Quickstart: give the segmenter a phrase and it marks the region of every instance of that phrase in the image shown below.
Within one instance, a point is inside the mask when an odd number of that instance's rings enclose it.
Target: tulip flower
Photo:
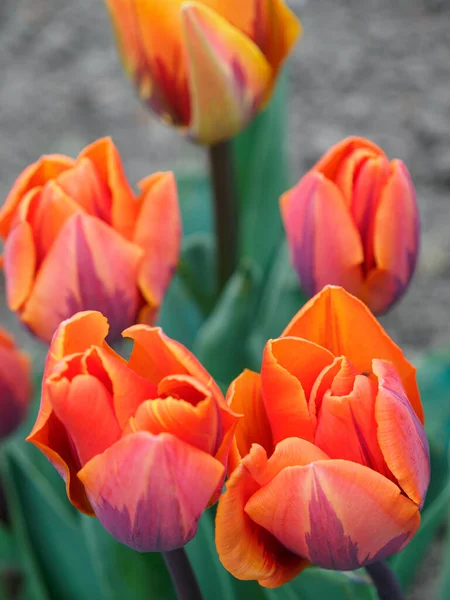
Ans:
[[[14,431],[21,423],[26,415],[27,409],[31,399],[31,372],[30,361],[27,354],[18,349],[12,336],[4,329],[0,327],[0,440],[6,437]]]
[[[116,539],[138,551],[168,551],[183,546],[195,535],[199,518],[206,507],[216,501],[221,491],[237,417],[228,407],[218,386],[192,354],[179,343],[167,337],[161,329],[144,325],[134,325],[122,333],[135,342],[128,362],[121,358],[104,342],[108,332],[107,320],[98,312],[86,310],[61,323],[55,334],[50,347],[44,372],[40,410],[29,440],[43,452],[65,480],[68,498],[81,512],[97,516],[103,525]]]
[[[237,133],[267,104],[273,90],[277,76],[301,31],[300,23],[282,0],[200,0],[196,1],[174,0],[106,0],[124,67],[136,86],[140,96],[155,113],[165,122],[186,131],[191,139],[203,144],[213,144],[231,137]]]
[[[139,182],[140,194],[136,197],[126,179],[118,151],[109,138],[98,140],[84,149],[76,160],[60,155],[44,156],[26,169],[18,178],[0,211],[0,236],[5,240],[4,265],[8,306],[34,334],[49,343],[59,323],[80,310],[94,309],[104,312],[111,324],[110,339],[117,339],[124,328],[138,321],[153,323],[178,260],[181,230],[176,184],[172,173],[156,173]]]
[[[311,297],[329,283],[342,286],[365,302],[375,314],[382,314],[403,294],[411,279],[416,265],[419,241],[419,219],[414,188],[406,167],[401,160],[389,160],[377,145],[363,138],[350,137],[332,147],[300,181],[295,187],[285,193],[280,199],[281,213],[290,249],[292,263],[300,278],[302,286]]]
[[[217,510],[216,543],[222,564],[237,578],[255,580],[265,587],[276,587],[290,580],[311,563],[327,569],[352,570],[380,560],[402,549],[411,539],[419,527],[420,515],[430,477],[429,452],[423,425],[423,412],[413,367],[390,339],[364,304],[342,288],[328,287],[305,305],[293,319],[280,338],[268,341],[264,351],[261,372],[244,371],[230,386],[228,397],[231,408],[244,415],[238,424],[230,478]]]

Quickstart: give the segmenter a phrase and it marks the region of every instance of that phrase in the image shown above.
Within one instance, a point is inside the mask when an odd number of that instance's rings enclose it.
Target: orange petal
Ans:
[[[97,516],[107,531],[121,542],[141,552],[158,551],[169,551],[185,545],[196,533],[198,521],[223,473],[224,467],[211,456],[166,433],[155,436],[145,432],[138,432],[123,438],[102,454],[95,457],[80,471],[79,477],[85,486]]]
[[[178,374],[191,375],[207,386],[213,395],[222,398],[220,390],[210,375],[192,353],[179,343],[165,335],[160,328],[143,325],[136,325],[124,330],[123,336],[134,340],[134,345],[129,361],[129,367],[156,385],[165,377]]]
[[[107,137],[95,141],[84,149],[77,158],[77,162],[85,158],[91,159],[99,176],[107,186],[111,194],[111,214],[110,221],[113,228],[126,238],[131,240],[133,233],[138,210],[138,203],[126,178],[119,153],[111,138]]]
[[[383,360],[373,360],[373,371],[378,379],[378,392],[375,405],[375,417],[378,427],[378,441],[387,464],[398,481],[405,494],[422,508],[430,479],[430,461],[428,443],[423,426],[412,409],[400,380],[392,364]]]
[[[315,415],[310,413],[308,402],[314,382],[324,367],[333,362],[333,356],[327,350],[305,340],[293,338],[281,338],[277,340],[270,340],[266,345],[264,352],[261,372],[262,390],[265,408],[271,428],[275,445],[281,440],[290,437],[299,437],[309,441],[313,441],[315,424]]]
[[[39,160],[28,167],[20,174],[13,186],[8,196],[0,209],[0,237],[6,238],[15,216],[20,203],[26,193],[36,187],[40,187],[50,180],[56,178],[59,174],[73,166],[74,160],[68,157],[61,155],[44,155]]]
[[[260,527],[245,513],[244,509],[249,500],[258,490],[260,486],[253,477],[250,469],[264,471],[267,467],[267,454],[261,446],[253,445],[250,453],[231,475],[226,485],[226,490],[219,500],[216,519],[216,547],[222,564],[234,577],[244,580],[258,580],[260,584],[266,587],[276,587],[291,580],[307,566],[308,562],[286,550],[279,542],[264,529]],[[282,445],[291,441],[286,439]]]
[[[361,295],[363,282],[361,268],[364,258],[361,240],[343,196],[335,184],[325,178],[322,174],[311,171],[292,189],[280,197],[280,204],[282,217],[289,245],[292,262],[308,295],[312,296],[328,284],[341,285],[357,295]]]
[[[138,281],[142,293],[152,310],[156,310],[162,302],[165,292],[172,278],[178,262],[181,242],[181,220],[176,182],[172,172],[155,174],[140,182],[141,195],[139,199],[141,206],[133,236],[133,241],[144,250],[144,259],[141,265]]]
[[[259,109],[273,77],[272,69],[257,45],[229,23],[220,15],[199,2],[186,2],[181,7],[185,44],[187,53],[191,109],[189,133],[192,138],[204,144],[213,144],[223,139],[231,137],[243,128]]]
[[[123,329],[136,319],[140,299],[136,283],[139,266],[142,259],[142,252],[140,248],[126,240],[116,232],[97,218],[86,215],[76,214],[64,225],[38,273],[32,293],[25,306],[22,315],[23,321],[31,328],[33,332],[48,342],[61,321],[84,309],[98,309],[108,318],[111,328],[110,333],[111,339],[117,339]]]
[[[382,281],[372,281],[367,293],[368,303],[371,308],[378,313],[382,313],[403,294],[414,272],[417,260],[419,243],[419,230],[420,226],[415,191],[408,172],[404,164],[397,159],[391,162],[392,173],[382,193],[375,217],[373,237],[373,248],[375,264],[380,271],[386,274]]]
[[[0,412],[1,416],[0,425],[0,439],[2,439],[11,433],[20,425],[26,414],[27,409],[31,399],[32,388],[31,383],[31,363],[28,355],[16,348],[14,343],[14,339],[4,330],[0,326]]]
[[[121,431],[113,410],[111,396],[100,381],[93,376],[81,374],[77,375],[70,381],[62,374],[47,379],[46,386],[52,407],[57,417],[63,425],[73,443],[82,466],[95,456],[103,452],[121,437]]]
[[[387,557],[391,554],[399,551],[408,543],[419,527],[420,517],[417,506],[402,494],[396,485],[378,473],[361,465],[341,460],[320,460],[306,466],[295,466],[283,469],[272,481],[253,494],[245,506],[245,511],[252,520],[270,532],[290,551],[309,560],[320,567],[338,570],[352,570]]]
[[[293,318],[284,331],[283,336],[302,337],[326,348],[336,356],[347,356],[360,373],[370,373],[372,369],[372,358],[378,358],[391,361],[400,377],[410,402],[419,418],[423,423],[423,411],[416,379],[416,369],[404,356],[401,350],[391,339],[367,307],[359,300],[340,287],[328,286],[308,302],[304,306]]]
[[[248,454],[253,443],[261,445],[266,450],[269,455],[273,453],[273,446],[272,435],[262,396],[261,385],[261,378],[259,374],[246,369],[231,384],[228,390],[226,399],[228,404],[235,413],[244,415],[239,421],[236,428],[236,441],[240,456],[242,457]]]
[[[20,309],[28,298],[31,292],[34,280],[36,265],[36,250],[34,242],[32,229],[27,221],[20,221],[9,233],[5,244],[4,257],[4,265],[7,300],[8,306],[11,310],[16,311]]]

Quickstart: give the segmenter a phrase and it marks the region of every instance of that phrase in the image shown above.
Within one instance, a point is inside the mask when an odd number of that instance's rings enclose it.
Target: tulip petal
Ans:
[[[375,405],[375,418],[378,425],[378,441],[387,464],[398,481],[399,486],[404,490],[405,494],[422,508],[430,479],[430,458],[427,438],[423,426],[412,409],[400,380],[392,364],[382,360],[373,360],[373,371],[378,379],[378,393]]]
[[[379,312],[383,312],[402,295],[414,272],[417,260],[419,243],[419,219],[415,193],[408,171],[403,163],[395,159],[391,164],[392,173],[384,188],[380,199],[375,218],[373,238],[373,248],[375,264],[380,271],[385,274],[384,279],[390,276],[389,285],[382,287],[379,283],[371,282],[367,295],[369,299],[373,296],[371,306]]]
[[[308,295],[312,296],[328,284],[341,285],[356,294],[360,293],[363,281],[361,267],[364,259],[363,250],[360,237],[341,193],[335,184],[327,179],[320,173],[310,172],[292,189],[281,196],[280,205],[284,225],[289,245],[292,262]]]
[[[421,422],[423,422],[423,409],[416,380],[416,369],[404,356],[402,351],[391,339],[367,307],[362,302],[342,288],[328,286],[308,302],[303,307],[293,318],[284,331],[282,336],[292,336],[304,338],[326,348],[336,356],[346,356],[361,373],[372,373],[372,361],[374,357],[391,361],[401,379],[409,400]]]
[[[295,338],[281,338],[267,342],[264,350],[261,373],[262,389],[265,408],[271,428],[275,445],[281,440],[290,437],[299,437],[309,441],[313,441],[315,424],[315,415],[310,413],[308,402],[314,382],[325,366],[333,362],[333,355],[325,349],[306,340]]]
[[[242,414],[243,418],[239,420],[236,429],[236,441],[238,450],[241,457],[246,456],[250,451],[252,444],[256,443],[260,445],[266,450],[269,455],[272,454],[273,448],[272,435],[262,396],[261,385],[261,378],[259,374],[247,369],[231,383],[228,390],[226,400],[232,410],[238,414]]]
[[[228,22],[220,15],[199,2],[185,2],[181,8],[187,58],[191,109],[189,132],[192,138],[202,143],[213,144],[223,139],[231,137],[243,128],[260,107],[273,76],[272,68],[256,44]]]
[[[420,516],[417,506],[402,494],[396,485],[378,473],[361,465],[341,460],[320,460],[307,466],[295,466],[284,469],[268,484],[255,493],[246,504],[245,511],[253,521],[271,532],[286,548],[323,568],[342,570],[352,570],[382,559],[404,547],[419,528]]]
[[[15,347],[14,340],[0,326],[0,404],[1,408],[0,433],[0,439],[2,439],[14,431],[19,425],[25,416],[27,408],[31,398],[31,364],[28,355],[22,352]]]
[[[192,353],[179,343],[165,335],[159,327],[149,327],[145,325],[136,325],[124,330],[123,336],[134,340],[134,346],[129,359],[129,366],[143,377],[156,385],[165,377],[172,375],[191,375],[207,386],[213,395],[222,397],[220,390],[210,375]]]
[[[176,183],[173,173],[157,173],[140,182],[139,186],[142,191],[139,201],[141,205],[132,240],[145,251],[144,258],[140,268],[138,283],[144,297],[153,309],[158,308],[162,301],[165,291],[171,280],[178,262],[181,239],[181,220]]]
[[[5,243],[4,256],[4,265],[6,289],[7,301],[10,310],[16,311],[20,309],[26,301],[31,293],[36,267],[36,250],[34,242],[32,229],[27,221],[19,221],[10,232]]]
[[[114,414],[111,396],[100,381],[91,375],[78,374],[70,381],[65,377],[64,372],[47,380],[46,384],[51,404],[56,415],[67,431],[75,447],[82,466],[95,456],[103,452],[121,437],[121,429]]]
[[[258,472],[262,480],[268,466],[267,455],[263,447],[254,444],[250,453],[232,473],[226,485],[226,490],[219,500],[216,519],[216,547],[222,564],[234,577],[244,580],[258,580],[263,587],[276,587],[291,580],[310,564],[306,560],[293,554],[287,550],[265,530],[257,525],[246,513],[244,509],[249,500],[261,487],[254,478],[252,472]],[[287,446],[285,454],[290,454],[289,448],[293,440],[285,440],[278,445],[283,444]],[[294,440],[293,445],[304,443],[313,448],[313,446],[302,440]],[[322,459],[322,454],[317,448],[317,452]],[[292,449],[293,454],[298,454]]]
[[[135,245],[128,242],[116,232],[98,219],[87,215],[75,214],[63,227],[51,250],[44,261],[38,274],[30,297],[24,308],[21,319],[40,337],[48,342],[61,321],[84,309],[98,309],[108,318],[111,326],[110,333],[111,339],[116,339],[127,325],[135,320],[139,301],[139,294],[136,286],[137,274],[142,256],[142,250]]]
[[[68,157],[61,155],[44,155],[39,160],[28,167],[20,174],[13,186],[8,196],[0,209],[0,236],[5,239],[13,222],[16,212],[24,196],[35,187],[42,187],[48,180],[56,178],[59,174],[73,166],[74,160]]]
[[[209,455],[187,444],[173,436],[165,433],[155,436],[145,432],[138,432],[121,439],[102,454],[95,457],[80,471],[79,476],[86,489],[97,516],[105,528],[119,541],[140,552],[169,551],[184,545],[195,535],[198,521],[219,481],[223,474],[224,466]]]
[[[138,211],[138,203],[126,178],[119,153],[111,138],[107,137],[97,140],[82,150],[77,159],[77,162],[85,158],[90,159],[95,166],[96,171],[103,181],[108,186],[111,196],[111,213],[110,222],[113,228],[127,239],[131,240]]]

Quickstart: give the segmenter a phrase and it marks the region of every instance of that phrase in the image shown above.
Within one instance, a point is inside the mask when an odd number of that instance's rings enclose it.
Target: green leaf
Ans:
[[[122,600],[126,598],[133,598],[133,600],[176,600],[176,595],[171,580],[163,559],[159,553],[139,553],[119,543],[105,530],[97,519],[81,516],[82,529],[84,533],[91,562],[101,587],[103,598],[110,600]]]
[[[270,600],[377,600],[377,593],[371,583],[369,578],[363,570],[355,572],[341,572],[325,570],[316,567],[312,567],[305,570],[291,582],[275,590],[266,590],[266,596]]]
[[[251,324],[258,296],[260,276],[259,269],[249,261],[245,261],[230,279],[225,288],[218,302],[214,311],[201,328],[194,345],[194,352],[205,367],[218,381],[227,384],[249,365],[249,357],[245,343]]]
[[[184,236],[188,236],[194,233],[201,232],[212,232],[213,228],[211,194],[211,187],[206,170],[202,172],[181,172],[176,174],[177,184],[179,194],[183,225],[183,232]]]
[[[211,235],[204,233],[197,233],[191,235],[184,241],[181,259],[178,269],[179,275],[187,291],[195,301],[205,317],[212,311],[217,297],[217,288],[216,253],[215,244]]]
[[[265,270],[282,237],[282,227],[279,209],[279,197],[287,188],[287,157],[285,143],[286,85],[286,75],[280,78],[276,91],[267,109],[253,120],[248,128],[231,142],[239,203],[239,251],[242,258],[250,257],[264,270]]]
[[[291,265],[287,244],[283,240],[274,258],[268,275],[264,283],[264,287],[259,306],[253,321],[254,325],[249,342],[249,348],[255,361],[260,362],[264,346],[268,339],[279,337],[291,319],[300,309],[307,300],[301,290],[298,279]]]
[[[437,600],[447,600],[448,598],[450,587],[450,502],[447,498],[447,522],[446,541],[443,564],[442,572],[442,576],[438,590]],[[449,456],[449,463],[450,461],[450,454]]]

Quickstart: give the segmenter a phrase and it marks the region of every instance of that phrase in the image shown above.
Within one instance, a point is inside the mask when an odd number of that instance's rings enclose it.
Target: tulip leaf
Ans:
[[[105,530],[97,519],[81,516],[81,524],[85,537],[91,562],[100,583],[104,598],[108,600],[120,600],[131,597],[135,600],[175,600],[176,596],[171,580],[163,559],[159,553],[139,553],[119,543]]]
[[[206,316],[212,311],[217,297],[217,284],[215,254],[215,245],[211,235],[203,232],[190,235],[184,242],[181,260],[178,268],[178,272],[186,290],[196,302],[202,313]]]
[[[447,600],[448,598],[450,587],[450,501],[448,501],[447,510],[447,528],[446,543],[446,547],[444,555],[444,560],[442,572],[442,579],[440,583],[438,593],[437,600]]]
[[[258,267],[250,261],[244,261],[228,282],[219,299],[214,311],[201,327],[193,348],[196,355],[213,377],[223,384],[227,384],[249,365],[249,357],[245,343],[252,322],[259,291],[260,273]]]
[[[289,322],[307,300],[302,292],[296,275],[291,265],[287,245],[284,240],[273,259],[270,270],[264,284],[264,288],[260,300],[253,322],[253,329],[249,341],[250,350],[255,361],[260,361],[264,346],[268,339],[279,337]]]
[[[196,171],[188,172],[183,171],[176,174],[177,184],[179,195],[183,226],[183,232],[184,236],[188,236],[194,233],[201,232],[210,232],[213,230],[212,221],[211,187],[207,172]]]
[[[241,258],[250,257],[264,270],[265,270],[282,237],[282,227],[279,209],[279,197],[287,188],[287,158],[285,144],[285,126],[287,81],[285,73],[280,78],[274,95],[267,109],[251,122],[248,128],[231,141],[239,204],[239,249]]]

